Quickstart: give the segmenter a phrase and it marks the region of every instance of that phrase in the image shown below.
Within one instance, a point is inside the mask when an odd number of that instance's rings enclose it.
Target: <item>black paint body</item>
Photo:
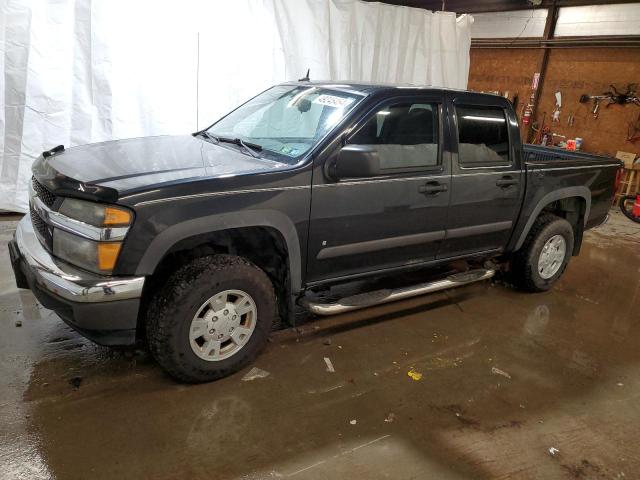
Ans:
[[[614,196],[614,181],[619,162],[611,159],[521,144],[516,115],[507,100],[497,96],[444,89],[312,82],[302,83],[357,92],[364,99],[298,164],[293,166],[250,157],[234,146],[215,144],[195,136],[156,137],[116,141],[73,148],[34,163],[33,173],[39,182],[55,193],[126,205],[135,212],[135,221],[125,240],[114,275],[153,275],[164,255],[178,242],[203,233],[258,225],[276,230],[285,241],[288,252],[292,298],[308,287],[388,271],[400,270],[471,256],[493,256],[517,250],[539,212],[553,201],[575,197],[584,202],[582,223],[586,229],[604,221]],[[367,115],[392,100],[418,101],[439,104],[439,166],[365,178],[337,180],[331,176],[331,163]],[[463,168],[458,161],[457,122],[455,104],[498,106],[506,109],[510,146],[510,166]],[[424,185],[444,185],[447,190],[434,194],[424,194]]]

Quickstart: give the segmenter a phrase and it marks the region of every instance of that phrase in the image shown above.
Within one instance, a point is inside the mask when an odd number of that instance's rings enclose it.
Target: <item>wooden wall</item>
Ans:
[[[591,113],[592,103],[581,104],[577,101],[582,94],[600,94],[608,90],[610,82],[623,91],[627,84],[635,82],[640,85],[640,48],[587,48],[573,49],[552,49],[549,56],[549,62],[538,109],[534,118],[540,123],[546,112],[545,124],[550,124],[553,132],[572,138],[583,137],[583,151],[613,155],[619,150],[640,154],[640,141],[633,143],[626,141],[629,122],[636,121],[640,112],[640,107],[633,105],[612,105],[607,108],[601,102],[599,118],[594,119]],[[478,91],[499,91],[519,92],[520,105],[529,98],[531,81],[541,52],[536,49],[472,49],[468,89]],[[555,103],[554,92],[561,90],[563,105],[559,123],[550,123]],[[566,125],[569,113],[574,113],[575,118],[573,128]],[[521,106],[516,110],[520,117]]]

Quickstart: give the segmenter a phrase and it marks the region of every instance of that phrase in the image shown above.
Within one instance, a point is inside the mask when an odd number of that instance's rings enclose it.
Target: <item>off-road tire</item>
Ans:
[[[276,300],[272,283],[262,270],[244,258],[230,255],[211,255],[197,258],[177,269],[151,301],[146,316],[146,328],[148,345],[153,356],[162,368],[172,377],[185,383],[202,383],[225,377],[239,370],[254,360],[265,346],[276,315]],[[244,290],[255,300],[258,315],[255,330],[248,341],[237,353],[223,360],[211,362],[198,357],[192,350],[189,339],[189,330],[193,317],[204,302],[216,293],[232,289]]]
[[[521,290],[532,292],[548,291],[564,272],[571,257],[574,245],[574,234],[572,226],[568,221],[553,214],[542,214],[535,221],[521,248],[513,255],[511,263],[510,278],[513,284]],[[561,235],[566,243],[565,257],[559,269],[551,278],[543,279],[538,271],[538,259],[546,242],[555,235]]]

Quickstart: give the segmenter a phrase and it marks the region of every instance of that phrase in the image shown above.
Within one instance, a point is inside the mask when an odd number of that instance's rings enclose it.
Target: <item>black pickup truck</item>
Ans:
[[[145,339],[158,363],[175,378],[189,382],[209,381],[238,370],[257,356],[274,326],[291,324],[302,309],[321,315],[333,314],[485,279],[502,270],[524,291],[545,291],[559,279],[572,255],[578,255],[584,231],[606,221],[621,163],[612,159],[521,144],[516,115],[508,101],[497,96],[436,88],[327,82],[293,82],[271,87],[204,130],[191,135],[128,139],[44,152],[33,164],[29,213],[19,224],[9,250],[18,287],[31,289],[40,302],[85,336],[103,345],[127,345]],[[442,275],[431,281],[328,299],[317,293],[370,277],[411,278],[417,270]]]

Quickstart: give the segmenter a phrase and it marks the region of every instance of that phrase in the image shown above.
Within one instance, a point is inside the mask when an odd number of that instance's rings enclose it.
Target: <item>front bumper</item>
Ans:
[[[145,277],[114,277],[102,276],[83,271],[73,267],[52,257],[39,241],[33,228],[30,218],[26,216],[19,222],[14,238],[9,245],[11,261],[18,288],[27,288],[31,290],[43,306],[53,310],[70,326],[97,343],[105,345],[129,345],[135,343],[138,314]]]

